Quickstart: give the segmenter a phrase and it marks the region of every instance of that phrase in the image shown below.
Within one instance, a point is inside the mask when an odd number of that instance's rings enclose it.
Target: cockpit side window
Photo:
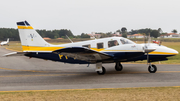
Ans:
[[[112,41],[108,41],[108,47],[111,47],[119,45],[118,41],[116,40],[110,40]]]
[[[120,42],[123,44],[133,44],[135,43],[127,39],[120,39]]]

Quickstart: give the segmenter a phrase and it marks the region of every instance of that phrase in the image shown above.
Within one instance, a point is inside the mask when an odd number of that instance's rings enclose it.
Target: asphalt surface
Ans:
[[[124,68],[122,71],[115,71],[114,67],[115,65],[114,63],[102,65],[106,68],[106,75],[98,75],[95,71],[94,65],[90,65],[88,68],[87,65],[71,64],[65,64],[60,62],[46,61],[46,60],[31,58],[30,60],[28,57],[22,56],[2,57],[2,55],[12,52],[12,51],[7,50],[0,46],[0,91],[4,91],[25,90],[41,90],[64,89],[78,89],[101,88],[114,88],[137,87],[153,87],[176,86],[180,86],[180,65],[164,65],[158,64],[156,65],[158,69],[156,73],[148,73],[148,65],[144,64],[122,64]]]

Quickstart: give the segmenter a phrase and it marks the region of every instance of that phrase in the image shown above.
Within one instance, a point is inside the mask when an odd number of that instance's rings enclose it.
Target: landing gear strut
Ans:
[[[151,62],[149,60],[149,54],[147,52],[147,64],[149,64],[148,71],[151,73],[155,73],[157,71],[157,67],[155,65],[151,64]]]
[[[104,75],[106,73],[106,69],[102,66],[102,62],[98,62],[97,64],[96,62],[96,70],[97,74],[102,75]]]
[[[106,73],[106,69],[102,66],[102,71],[98,71],[96,72],[100,75],[104,75]]]
[[[117,71],[122,71],[123,67],[120,62],[116,62],[115,69]]]

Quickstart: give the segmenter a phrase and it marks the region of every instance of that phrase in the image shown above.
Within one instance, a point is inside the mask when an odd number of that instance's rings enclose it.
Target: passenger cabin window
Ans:
[[[111,40],[113,41],[108,41],[108,47],[111,47],[119,45],[120,44],[116,41],[118,40]]]
[[[103,48],[103,43],[97,43],[97,49],[99,49]]]
[[[82,47],[92,48],[90,46],[90,44],[86,45],[82,45]]]

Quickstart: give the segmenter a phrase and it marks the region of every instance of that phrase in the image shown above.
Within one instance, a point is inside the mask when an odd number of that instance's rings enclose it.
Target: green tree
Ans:
[[[158,28],[158,31],[160,34],[163,33],[162,29],[160,28]]]
[[[155,37],[156,38],[160,36],[160,34],[158,30],[152,30],[152,32],[150,34],[151,37]]]
[[[122,27],[121,30],[122,33],[126,33],[127,31],[126,27]]]
[[[81,36],[81,38],[90,38],[90,36],[84,33],[82,33]]]
[[[126,27],[123,27],[121,28],[122,36],[123,37],[127,38],[127,31]]]
[[[127,33],[122,33],[122,37],[123,37],[127,38]]]
[[[174,29],[170,32],[175,33],[177,33],[177,31],[178,30]]]

